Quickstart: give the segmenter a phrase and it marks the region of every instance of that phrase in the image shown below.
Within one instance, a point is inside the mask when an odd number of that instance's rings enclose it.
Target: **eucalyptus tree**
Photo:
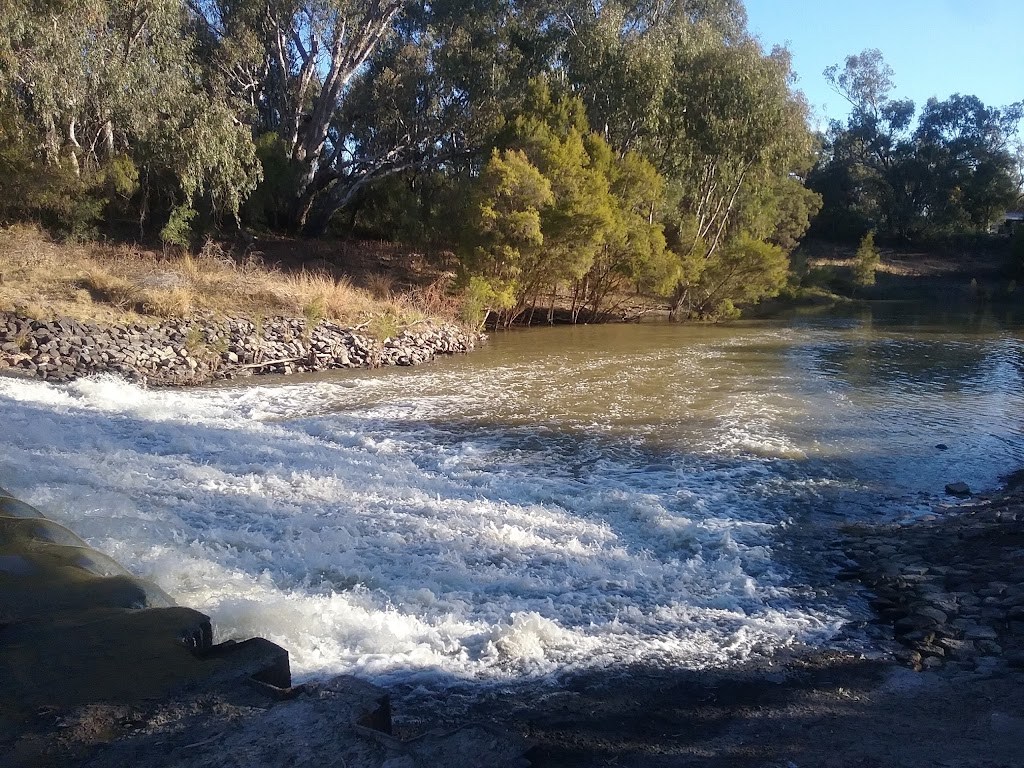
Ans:
[[[806,123],[806,102],[789,88],[791,76],[788,54],[780,49],[765,57],[754,40],[728,44],[713,37],[678,46],[673,57],[673,74],[663,104],[665,130],[657,136],[656,168],[674,183],[679,202],[673,244],[686,264],[672,296],[672,314],[713,312],[717,294],[699,276],[712,265],[721,246],[742,233],[738,228],[741,204],[755,204],[761,196],[749,193],[781,184],[792,175],[809,167],[813,142]]]
[[[978,97],[956,94],[943,101],[931,98],[922,110],[914,136],[917,152],[932,175],[928,205],[929,215],[965,230],[983,231],[1016,202],[1021,192],[1013,141],[1024,112],[1024,101],[1002,109],[987,107]]]
[[[672,315],[712,313],[718,291],[702,283],[701,276],[718,256],[719,248],[742,233],[742,221],[767,218],[751,209],[761,205],[789,215],[791,229],[812,214],[815,204],[789,175],[805,173],[811,163],[812,138],[806,126],[806,103],[793,89],[789,55],[780,48],[767,56],[746,31],[742,5],[734,2],[677,2],[607,2],[581,8],[565,49],[564,64],[571,86],[585,102],[591,126],[622,156],[633,151],[646,159],[665,182],[663,200],[657,205],[671,252],[677,256],[677,279],[671,291]],[[762,226],[768,236],[774,228]]]
[[[659,132],[671,128],[661,123],[666,90],[672,84],[674,51],[681,45],[688,45],[701,36],[712,37],[728,43],[746,39],[746,14],[742,3],[734,0],[606,0],[599,3],[571,3],[559,20],[565,28],[564,45],[559,57],[560,67],[573,90],[584,102],[591,125],[620,154],[630,150],[645,151],[647,142]]]
[[[40,167],[78,179],[76,194],[92,194],[100,202],[113,195],[135,199],[140,222],[145,222],[151,203],[167,209],[205,199],[216,212],[233,214],[260,178],[249,129],[239,122],[220,94],[205,81],[188,15],[179,0],[87,0],[83,2],[9,0],[0,19],[5,48],[0,60],[0,72],[8,99],[22,117],[26,129],[38,137]]]
[[[867,49],[861,53],[847,56],[842,70],[838,64],[827,68],[823,74],[831,86],[850,103],[851,111],[845,125],[834,120],[829,129],[829,152],[837,162],[848,167],[847,175],[854,180],[853,191],[862,197],[859,202],[826,200],[826,207],[842,206],[863,208],[866,221],[880,223],[884,230],[908,236],[923,202],[923,188],[909,161],[913,154],[911,138],[915,106],[912,100],[892,99],[894,73],[878,49]]]
[[[546,36],[553,27],[545,22],[551,12],[547,6],[503,0],[442,0],[430,3],[418,0],[191,0],[197,18],[205,24],[211,57],[239,100],[251,110],[256,135],[274,135],[261,143],[286,161],[275,181],[279,191],[261,198],[278,201],[280,188],[289,186],[290,208],[285,217],[293,227],[321,233],[333,216],[381,180],[399,173],[425,171],[445,164],[450,173],[472,165],[478,171],[503,120],[502,98],[521,97],[526,81],[546,67],[552,48]]]
[[[892,98],[894,73],[877,49],[847,57],[843,69],[834,64],[825,71],[826,79],[851,103],[851,112],[845,123],[832,122],[818,163],[810,178],[811,185],[823,195],[824,210],[816,225],[822,233],[854,239],[873,227],[883,234],[904,239],[968,231],[983,232],[1017,197],[1021,192],[1013,143],[1024,105],[1016,104],[1000,109],[988,107],[975,97],[956,94],[943,101],[930,99],[915,122],[914,102]]]
[[[290,218],[295,225],[304,225],[316,198],[348,175],[354,175],[360,158],[353,157],[335,122],[339,112],[357,77],[390,31],[405,2],[401,0],[189,0],[196,20],[203,28],[211,58],[237,99],[250,104],[260,133],[275,133],[279,148],[287,155],[292,181]],[[395,164],[399,147],[390,156],[376,159],[376,165]]]

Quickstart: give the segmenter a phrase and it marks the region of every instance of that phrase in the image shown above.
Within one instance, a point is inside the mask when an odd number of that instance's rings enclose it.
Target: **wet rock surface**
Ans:
[[[999,671],[1024,666],[1024,494],[1019,490],[1011,490],[997,496],[954,507],[942,508],[924,518],[895,524],[846,527],[846,549],[856,565],[841,576],[862,582],[872,593],[870,604],[875,613],[876,634],[900,661],[916,670],[950,669]]]
[[[90,375],[109,373],[153,386],[199,384],[221,379],[264,373],[286,374],[361,367],[406,366],[431,361],[437,356],[471,352],[480,337],[455,326],[420,324],[381,342],[327,320],[312,325],[304,319],[277,317],[255,322],[245,319],[176,319],[150,326],[139,324],[108,325],[65,319],[44,322],[13,313],[0,313],[0,370],[62,383]]]
[[[94,550],[68,529],[44,518],[40,511],[0,490],[0,766],[110,766],[303,766],[342,765],[348,768],[411,768],[442,765],[514,767],[525,765],[526,741],[494,727],[465,724],[427,732],[407,741],[394,737],[390,701],[384,690],[347,676],[317,684],[292,686],[287,651],[262,637],[214,644],[209,616],[175,604],[159,587],[131,575],[110,558]]]
[[[1018,588],[1024,581],[1024,495],[1019,488],[897,524],[848,526],[836,536],[818,529],[818,553],[833,551],[845,568],[833,589],[865,599],[853,613],[872,617],[866,628],[853,621],[844,636],[855,637],[857,649],[823,651],[798,646],[727,668],[697,670],[644,666],[612,672],[569,674],[552,690],[509,689],[486,696],[467,697],[455,715],[499,723],[531,740],[535,745],[528,755],[534,768],[593,768],[610,765],[634,768],[878,768],[938,766],[953,768],[1015,768],[1022,764],[1020,746],[1024,741],[1024,663],[1016,611]],[[437,718],[438,701],[427,700],[405,713]],[[448,706],[459,697],[448,693]]]
[[[645,666],[569,676],[553,690],[507,690],[471,700],[459,712],[460,717],[489,720],[526,737],[535,745],[528,754],[532,768],[926,768],[1018,768],[1024,725],[1024,675],[998,675],[950,671],[921,674],[883,659],[868,659],[857,653],[816,651],[800,647],[729,668],[695,670]],[[435,701],[422,707],[423,716],[439,717]]]

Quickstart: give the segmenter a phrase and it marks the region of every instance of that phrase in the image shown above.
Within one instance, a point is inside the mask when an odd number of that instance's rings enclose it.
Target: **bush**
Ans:
[[[875,285],[875,273],[880,263],[880,253],[874,242],[874,231],[869,231],[862,239],[854,259],[853,272],[853,281],[855,286],[863,287]]]
[[[167,223],[160,232],[160,238],[165,246],[175,245],[184,250],[189,249],[194,234],[192,225],[197,212],[188,206],[177,206],[172,211]]]

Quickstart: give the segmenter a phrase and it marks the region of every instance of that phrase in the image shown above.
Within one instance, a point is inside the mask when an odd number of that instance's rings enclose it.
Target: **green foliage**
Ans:
[[[485,316],[488,309],[507,309],[515,306],[523,291],[524,281],[534,279],[530,271],[541,259],[541,249],[545,241],[542,229],[542,211],[552,205],[554,200],[550,182],[530,161],[524,152],[517,150],[494,151],[479,178],[468,228],[464,265],[469,276],[469,303],[482,305]]]
[[[592,136],[594,165],[608,180],[610,193],[608,225],[604,229],[602,246],[596,255],[590,268],[582,280],[577,281],[577,293],[592,318],[596,317],[616,294],[625,295],[631,288],[657,295],[665,295],[679,277],[678,257],[668,249],[663,225],[658,216],[663,203],[665,183],[652,164],[637,153],[628,152],[620,158],[614,157],[603,140]]]
[[[845,125],[834,121],[828,132],[820,159],[809,179],[811,187],[823,196],[823,212],[814,225],[819,234],[840,239],[853,239],[865,228],[876,228],[887,236],[911,239],[985,232],[1019,198],[1021,181],[1018,162],[1011,145],[1024,111],[1024,101],[1001,109],[987,107],[977,97],[955,94],[944,101],[929,99],[914,125],[914,102],[891,99],[894,73],[876,49],[847,58],[843,71],[836,64],[825,71],[834,88],[849,100],[853,108]]]
[[[297,184],[296,170],[288,160],[287,145],[276,132],[269,132],[257,137],[254,148],[261,170],[261,178],[245,202],[243,210],[246,220],[253,224],[280,228],[285,222],[284,218],[292,202],[291,197]]]
[[[767,181],[762,185],[743,190],[743,202],[737,220],[744,231],[778,246],[788,253],[794,252],[822,205],[821,195],[807,188],[797,179],[791,176],[786,176]]]
[[[160,232],[160,238],[165,246],[177,246],[185,251],[190,247],[194,237],[193,222],[196,216],[196,211],[187,205],[181,205],[173,209],[167,222]]]
[[[161,219],[176,200],[191,205],[205,204],[212,216],[235,213],[260,176],[249,130],[212,79],[202,60],[187,7],[179,0],[142,0],[133,4],[110,0],[50,4],[45,13],[27,0],[13,0],[0,19],[0,36],[5,42],[0,59],[0,86],[8,96],[5,105],[19,115],[21,140],[33,149],[21,173],[36,172],[61,182],[53,185],[49,200],[29,204],[38,211],[50,211],[73,230],[89,226],[101,217],[108,202],[116,205],[119,219],[131,208],[141,223],[155,210]]]
[[[853,283],[860,288],[874,285],[876,280],[875,274],[881,260],[880,253],[874,242],[874,231],[869,231],[862,239],[854,258],[853,271]]]
[[[779,247],[744,234],[722,248],[706,263],[694,290],[696,295],[691,299],[691,313],[701,317],[716,317],[723,310],[730,315],[735,304],[751,304],[777,295],[786,285],[789,267],[788,255]]]
[[[784,49],[766,53],[748,33],[740,0],[639,4],[611,0],[594,5],[455,0],[417,5],[391,0],[198,0],[87,0],[79,3],[11,1],[0,26],[0,218],[37,218],[76,237],[107,221],[153,229],[167,245],[186,248],[203,228],[231,221],[275,229],[332,230],[397,240],[427,253],[458,252],[467,311],[475,319],[497,310],[506,322],[555,296],[569,297],[574,317],[596,317],[640,291],[695,316],[732,315],[738,305],[771,294],[792,251],[819,207],[819,197],[802,185],[816,148]],[[885,82],[836,74],[836,82],[878,106],[878,114],[897,127],[903,113],[887,108]],[[960,186],[956,205],[973,221],[1002,194],[998,183]],[[936,106],[927,136],[948,132],[948,115]],[[875,189],[858,167],[838,180]],[[857,72],[881,71],[870,57]]]
[[[475,327],[482,328],[492,310],[505,310],[511,308],[515,302],[514,295],[508,284],[500,285],[495,280],[474,274],[468,280],[462,292],[460,319],[463,323]]]
[[[638,287],[661,292],[678,277],[677,259],[669,252],[660,216],[666,184],[651,163],[634,151],[617,157],[603,137],[589,131],[583,103],[576,97],[557,95],[545,81],[532,82],[523,111],[511,122],[509,136],[516,149],[493,154],[477,185],[477,215],[472,217],[467,235],[472,257],[463,260],[470,274],[487,277],[509,321],[530,306],[561,290],[572,292],[574,317],[585,309],[592,318],[604,309],[610,296]]]
[[[87,183],[69,169],[47,163],[38,155],[36,141],[38,135],[31,123],[18,113],[17,106],[8,99],[0,98],[0,220],[6,223],[26,219],[40,221],[64,237],[81,240],[92,232],[104,203],[96,184]]]

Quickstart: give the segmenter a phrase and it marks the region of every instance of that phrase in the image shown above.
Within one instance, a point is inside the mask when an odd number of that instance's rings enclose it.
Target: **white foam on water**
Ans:
[[[0,378],[0,412],[6,435],[0,482],[185,604],[212,615],[218,638],[263,635],[289,649],[297,678],[350,671],[379,680],[490,681],[635,662],[698,666],[728,662],[800,640],[821,641],[838,629],[843,608],[805,604],[774,549],[776,532],[788,521],[774,464],[797,451],[764,414],[781,404],[777,395],[742,395],[728,401],[705,452],[653,454],[638,441],[609,433],[607,423],[586,414],[576,423],[534,423],[523,408],[507,419],[497,417],[513,396],[453,382],[453,372],[418,372],[414,387],[394,376],[352,376],[339,381],[182,391],[148,391],[106,376],[63,386]],[[720,455],[725,449],[751,453],[736,461]]]

